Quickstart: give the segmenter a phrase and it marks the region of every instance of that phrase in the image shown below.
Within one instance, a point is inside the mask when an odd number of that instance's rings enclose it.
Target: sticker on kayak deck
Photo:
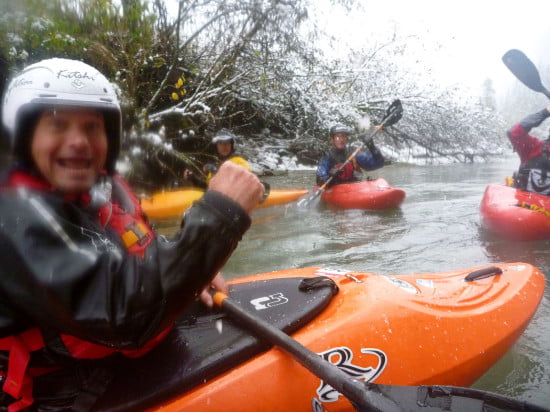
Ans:
[[[387,356],[382,350],[371,348],[361,348],[361,354],[371,355],[368,359],[372,358],[372,364],[368,366],[355,365],[352,363],[354,354],[350,348],[346,347],[337,347],[318,354],[325,360],[335,365],[353,378],[359,380],[366,382],[372,382],[382,373],[387,363]],[[323,411],[322,403],[336,402],[341,395],[338,391],[322,380],[320,385],[316,391],[317,397],[312,400],[312,406],[314,411]]]
[[[398,287],[409,293],[416,294],[418,294],[418,290],[413,286],[409,283],[401,279],[396,278],[391,276],[384,276],[385,280],[386,279],[393,284]]]
[[[314,272],[314,275],[332,277],[338,278],[339,277],[343,277],[352,272],[345,270],[333,269],[325,268],[321,268],[323,269],[319,269]]]
[[[514,205],[524,208],[541,213],[548,217],[550,217],[550,211],[547,210],[542,207],[532,204],[527,203],[522,201]]]
[[[257,298],[250,301],[250,303],[254,306],[255,310],[263,310],[272,307],[288,303],[288,299],[281,293],[276,293],[268,296]]]

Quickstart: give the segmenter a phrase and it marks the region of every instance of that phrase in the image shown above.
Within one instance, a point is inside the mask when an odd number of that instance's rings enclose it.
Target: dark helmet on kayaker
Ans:
[[[216,153],[220,158],[224,160],[231,156],[235,151],[235,143],[236,139],[233,133],[226,129],[222,129],[216,133],[212,139],[212,143],[216,149]],[[228,142],[231,144],[231,148],[229,152],[222,152],[218,151],[222,148],[217,147],[217,143]],[[227,149],[222,149],[225,150]]]
[[[121,109],[114,89],[112,85],[103,74],[93,67],[80,61],[61,58],[52,58],[38,62],[27,67],[10,81],[3,99],[2,120],[9,138],[11,149],[15,157],[26,162],[30,162],[30,140],[40,114],[46,109],[65,108],[89,108],[99,110],[104,116],[104,120],[108,142],[108,152],[106,164],[106,170],[110,173],[114,173],[116,160],[119,154],[122,131]]]
[[[348,136],[348,138],[352,131],[349,127],[342,124],[334,124],[330,129],[329,133],[330,137],[331,137],[337,134],[342,133]]]
[[[215,144],[221,142],[230,142],[234,144],[235,142],[235,136],[233,133],[226,129],[222,129],[216,133],[212,139],[212,143]]]

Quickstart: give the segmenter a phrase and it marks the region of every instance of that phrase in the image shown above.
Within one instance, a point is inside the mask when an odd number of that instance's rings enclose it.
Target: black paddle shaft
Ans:
[[[511,49],[503,55],[502,59],[507,68],[525,85],[532,90],[542,93],[547,97],[550,98],[550,92],[542,84],[539,72],[534,64],[522,51],[515,49]]]
[[[235,321],[251,331],[257,336],[287,352],[303,366],[343,395],[350,401],[358,412],[444,412],[482,411],[507,412],[513,410],[528,412],[550,412],[547,408],[488,392],[467,388],[435,385],[429,386],[407,386],[380,384],[360,381],[348,375],[343,371],[280,330],[274,327],[262,319],[247,312],[221,292],[215,292],[221,299],[214,298],[215,303]]]
[[[230,299],[226,298],[222,301],[221,308],[238,323],[244,326],[266,341],[279,347],[290,354],[307,369],[327,383],[347,398],[358,411],[387,412],[396,412],[403,409],[381,393],[365,390],[364,382],[354,379],[336,366],[320,357],[320,356],[286,334],[263,320],[248,313]]]

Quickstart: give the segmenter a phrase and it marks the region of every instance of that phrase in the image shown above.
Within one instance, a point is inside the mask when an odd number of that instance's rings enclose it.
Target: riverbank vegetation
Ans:
[[[131,181],[159,187],[178,179],[185,165],[200,161],[212,135],[224,126],[240,136],[240,147],[252,162],[259,164],[268,157],[280,159],[264,167],[275,168],[282,158],[292,157],[298,165],[314,165],[327,142],[327,130],[333,122],[352,124],[358,137],[372,132],[392,99],[401,98],[405,114],[400,122],[377,135],[377,142],[392,160],[445,158],[452,161],[471,162],[498,155],[509,148],[504,131],[506,126],[496,108],[490,78],[479,96],[468,95],[459,89],[439,86],[426,69],[417,70],[413,53],[418,46],[419,38],[401,38],[397,32],[385,39],[366,40],[363,48],[336,57],[324,47],[332,40],[307,17],[315,2],[307,0],[180,0],[176,10],[169,10],[163,0],[21,0],[0,3],[0,45],[4,63],[1,75],[5,77],[29,63],[54,56],[82,59],[107,75],[117,86],[124,113],[124,172]],[[353,7],[353,0],[339,0],[340,7]]]

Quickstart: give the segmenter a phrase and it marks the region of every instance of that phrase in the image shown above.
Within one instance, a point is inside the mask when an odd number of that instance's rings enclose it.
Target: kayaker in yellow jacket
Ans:
[[[206,189],[212,177],[217,171],[222,163],[226,161],[230,161],[244,168],[249,171],[251,170],[247,160],[240,156],[235,154],[235,135],[225,128],[216,133],[212,140],[212,144],[215,149],[215,158],[208,162],[202,167],[203,175],[201,176],[196,173],[191,169],[188,168],[184,170],[184,179],[191,182],[194,186]]]

